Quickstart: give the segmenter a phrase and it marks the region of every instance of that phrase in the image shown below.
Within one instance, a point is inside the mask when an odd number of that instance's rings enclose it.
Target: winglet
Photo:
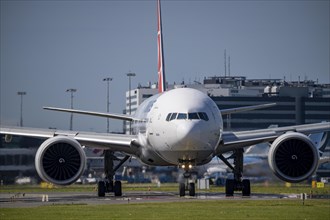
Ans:
[[[166,91],[166,84],[165,86],[166,81],[165,77],[164,58],[163,42],[162,29],[161,10],[160,0],[158,0],[157,3],[157,27],[158,29],[157,34],[158,52],[158,89],[159,93]]]

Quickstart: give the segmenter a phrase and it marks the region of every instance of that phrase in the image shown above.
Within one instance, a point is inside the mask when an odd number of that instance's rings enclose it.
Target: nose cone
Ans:
[[[190,150],[195,149],[202,146],[201,145],[204,143],[201,143],[201,132],[202,134],[201,128],[198,123],[199,122],[195,122],[191,121],[192,122],[187,122],[180,124],[177,128],[177,146],[181,148],[181,150]]]

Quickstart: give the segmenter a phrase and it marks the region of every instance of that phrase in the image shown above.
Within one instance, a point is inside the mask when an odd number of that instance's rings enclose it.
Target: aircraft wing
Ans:
[[[220,154],[237,149],[242,148],[256,144],[266,142],[271,142],[281,135],[288,132],[297,132],[302,133],[308,135],[308,134],[317,133],[328,131],[330,131],[330,122],[321,122],[323,123],[307,124],[301,125],[272,128],[248,131],[228,132],[224,132],[222,135],[222,140],[216,150],[216,155]]]
[[[250,106],[240,107],[228,109],[225,109],[221,110],[221,112],[222,116],[235,113],[239,113],[241,112],[255,110],[260,109],[267,108],[271,107],[276,106],[276,103],[269,103],[265,104],[257,105]]]
[[[122,120],[129,121],[138,120],[129,115],[122,114],[104,113],[91,111],[77,110],[73,109],[69,109],[53,107],[43,107],[43,109],[48,110],[64,112],[71,113],[82,114],[89,115],[93,116],[110,118]]]
[[[33,137],[38,138],[45,138],[45,139],[53,137],[60,135],[70,137],[76,140],[83,146],[109,150],[118,151],[128,154],[134,154],[138,145],[136,141],[137,137],[134,135],[114,134],[104,133],[84,132],[46,129],[27,128],[21,127],[0,127],[0,134],[5,134],[6,141],[10,141],[12,135],[25,136]]]

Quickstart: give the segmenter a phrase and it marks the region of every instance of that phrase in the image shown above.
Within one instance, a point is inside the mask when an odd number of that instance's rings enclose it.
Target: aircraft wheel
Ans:
[[[106,181],[106,192],[114,192],[114,185],[113,181]]]
[[[184,183],[180,183],[179,187],[179,191],[180,197],[184,197],[185,195],[185,184]]]
[[[227,179],[226,181],[225,192],[226,190],[226,195],[227,197],[232,196],[233,196],[234,192],[234,186],[235,180],[233,179]]]
[[[104,197],[105,196],[106,186],[105,182],[103,181],[99,181],[98,184],[98,197]]]
[[[245,178],[242,182],[243,187],[242,192],[242,196],[250,196],[251,192],[250,184],[250,180],[246,179]]]
[[[122,188],[121,181],[115,181],[114,188],[114,195],[117,196],[122,196]]]
[[[193,196],[194,198],[195,194],[195,183],[189,183],[189,196]]]

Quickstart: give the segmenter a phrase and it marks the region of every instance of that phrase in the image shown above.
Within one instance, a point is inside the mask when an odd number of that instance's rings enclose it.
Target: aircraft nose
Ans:
[[[196,146],[200,145],[199,141],[201,138],[201,130],[196,122],[188,122],[183,124],[182,124],[177,127],[177,139],[179,144],[186,149],[189,148],[194,147],[198,147]]]

